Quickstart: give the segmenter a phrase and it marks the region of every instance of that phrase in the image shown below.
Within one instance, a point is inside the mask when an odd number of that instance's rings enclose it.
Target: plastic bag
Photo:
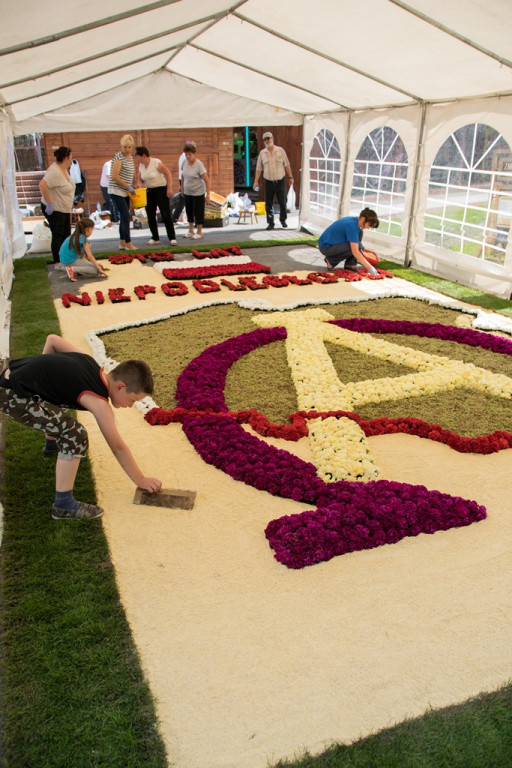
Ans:
[[[51,251],[51,232],[47,224],[41,221],[36,224],[33,229],[33,234],[32,243],[28,252],[32,254],[37,253],[46,253]]]
[[[228,206],[232,210],[234,214],[238,215],[243,205],[238,192],[234,193],[230,193],[226,199],[227,200]]]
[[[287,212],[294,212],[296,208],[296,194],[292,183],[288,191],[287,198]]]
[[[91,213],[89,217],[92,221],[93,219],[95,229],[102,229],[107,227],[110,225],[110,221],[101,218],[100,212],[96,210]]]

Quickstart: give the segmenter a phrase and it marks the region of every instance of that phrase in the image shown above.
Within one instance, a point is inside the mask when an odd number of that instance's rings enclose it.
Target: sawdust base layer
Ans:
[[[137,410],[116,412],[120,430],[147,473],[161,477],[165,486],[198,491],[192,511],[134,506],[134,488],[112,457],[89,414],[83,415],[90,434],[93,469],[120,593],[156,704],[170,763],[177,768],[263,768],[281,758],[292,758],[306,749],[316,754],[334,741],[349,742],[405,719],[499,687],[507,682],[512,661],[511,555],[512,520],[509,497],[512,451],[486,456],[461,455],[443,445],[400,434],[371,438],[371,448],[385,478],[418,484],[475,500],[487,507],[488,519],[470,527],[406,539],[392,546],[352,554],[296,572],[277,564],[263,534],[269,520],[303,510],[305,505],[278,498],[239,483],[202,462],[179,426],[149,427]],[[171,310],[168,298],[154,296],[145,302],[64,309],[56,302],[64,337],[88,352],[85,333],[117,322],[157,316]],[[284,291],[269,288],[264,298],[278,305],[294,301],[300,296],[363,295],[354,285],[341,284]],[[119,282],[126,287],[141,283],[138,266],[123,267]],[[309,450],[306,439],[283,447],[307,458]],[[201,295],[176,297],[172,309],[202,301]]]

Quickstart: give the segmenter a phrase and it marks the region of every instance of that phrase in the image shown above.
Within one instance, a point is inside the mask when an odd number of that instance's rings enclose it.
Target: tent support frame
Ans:
[[[427,105],[424,101],[421,105],[421,119],[418,133],[418,137],[412,196],[407,225],[407,235],[404,262],[404,266],[410,267],[412,262],[411,251],[413,221],[417,211],[418,192],[421,170],[423,166],[424,145]]]

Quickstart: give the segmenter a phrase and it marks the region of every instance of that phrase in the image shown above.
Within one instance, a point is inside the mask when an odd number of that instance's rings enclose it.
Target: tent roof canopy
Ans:
[[[512,2],[506,0],[318,0],[313,5],[305,0],[160,0],[142,5],[135,0],[81,1],[53,0],[51,10],[31,0],[22,5],[4,9],[0,34],[0,104],[9,108],[17,133],[47,130],[182,127],[186,125],[299,124],[306,114],[346,111],[512,94],[512,61],[509,57],[512,34]]]

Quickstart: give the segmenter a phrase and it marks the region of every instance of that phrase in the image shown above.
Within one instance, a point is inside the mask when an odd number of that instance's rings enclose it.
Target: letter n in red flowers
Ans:
[[[76,303],[83,306],[89,306],[91,303],[91,299],[88,293],[83,292],[81,296],[76,295],[71,293],[66,293],[62,294],[61,299],[64,307],[69,308],[71,305],[71,303]]]

